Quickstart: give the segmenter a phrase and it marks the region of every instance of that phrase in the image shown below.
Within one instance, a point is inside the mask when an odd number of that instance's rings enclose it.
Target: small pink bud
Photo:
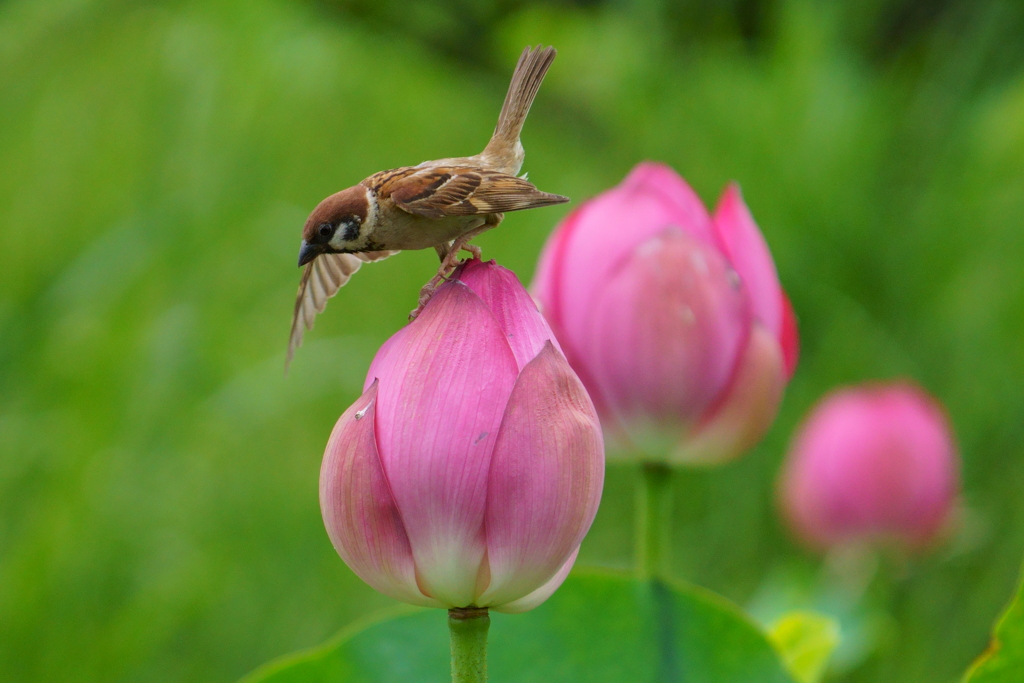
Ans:
[[[544,601],[563,581],[595,516],[603,483],[603,444],[596,412],[584,388],[558,348],[545,321],[514,273],[491,262],[472,261],[460,268],[452,280],[440,287],[418,318],[385,342],[370,367],[363,396],[339,419],[327,447],[321,472],[320,495],[325,526],[337,551],[357,575],[381,592],[408,603],[439,607],[489,607],[504,611],[525,611]]]
[[[735,457],[755,444],[771,424],[797,357],[797,333],[791,307],[780,285],[768,247],[735,186],[728,187],[713,218],[683,179],[665,165],[643,162],[619,185],[578,208],[552,234],[541,258],[533,290],[568,359],[589,390],[607,431],[622,451],[640,452],[644,457],[679,462],[716,462]]]
[[[839,390],[827,396],[813,409],[796,435],[781,476],[779,492],[784,513],[797,536],[810,547],[823,549],[850,543],[893,544],[911,551],[925,548],[937,539],[952,508],[958,489],[958,458],[947,418],[938,403],[916,386],[906,383],[866,385]]]

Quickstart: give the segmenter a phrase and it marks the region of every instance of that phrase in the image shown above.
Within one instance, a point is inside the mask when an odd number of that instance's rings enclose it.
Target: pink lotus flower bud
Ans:
[[[909,550],[925,548],[937,538],[952,508],[958,489],[958,458],[947,419],[941,407],[921,389],[906,383],[868,385],[839,390],[822,399],[797,432],[781,476],[779,489],[781,505],[793,530],[808,546],[823,549],[854,542],[891,543]]]
[[[514,274],[492,262],[472,261],[460,268],[453,279],[440,287],[417,319],[383,344],[370,367],[363,395],[339,418],[328,443],[321,471],[320,498],[325,525],[336,550],[355,573],[380,592],[408,603],[438,607],[489,607],[508,612],[525,611],[543,602],[564,580],[596,513],[603,484],[603,443],[596,412],[584,388],[559,349],[547,324]]]
[[[720,462],[735,457],[755,444],[771,424],[797,358],[797,336],[794,316],[777,276],[772,257],[736,186],[727,187],[713,218],[686,182],[667,166],[647,162],[637,166],[621,184],[579,207],[551,234],[542,256],[532,288],[569,361],[589,390],[608,434],[621,451],[638,452],[647,459],[694,463]]]

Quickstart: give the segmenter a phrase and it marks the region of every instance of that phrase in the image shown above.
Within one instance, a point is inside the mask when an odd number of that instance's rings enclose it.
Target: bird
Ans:
[[[379,261],[401,251],[434,248],[442,262],[436,275],[421,289],[418,305],[409,316],[413,320],[436,288],[457,267],[459,250],[466,249],[475,259],[481,256],[480,248],[468,241],[501,223],[505,213],[565,203],[570,198],[539,190],[520,173],[525,154],[519,135],[540,86],[557,53],[553,47],[525,47],[517,63],[494,132],[483,151],[473,156],[440,159],[379,172],[320,201],[304,224],[298,262],[304,268],[296,299],[286,361],[286,369],[302,341],[304,331],[312,328],[317,314],[364,263]]]

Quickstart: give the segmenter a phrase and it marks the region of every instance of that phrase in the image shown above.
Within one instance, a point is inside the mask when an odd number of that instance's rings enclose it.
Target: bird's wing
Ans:
[[[316,316],[325,309],[328,299],[332,297],[344,286],[363,263],[380,260],[399,252],[397,251],[377,251],[353,254],[321,254],[304,268],[296,299],[286,360],[286,370],[293,357],[296,350],[301,344],[305,330],[312,329]]]
[[[398,207],[409,213],[436,219],[446,216],[460,216],[499,213],[533,208],[568,202],[569,198],[540,191],[524,178],[479,168],[438,166],[412,169],[408,173],[390,176],[383,188]]]

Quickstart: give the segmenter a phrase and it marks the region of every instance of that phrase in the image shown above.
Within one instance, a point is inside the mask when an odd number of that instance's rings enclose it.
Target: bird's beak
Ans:
[[[311,244],[304,240],[303,240],[301,244],[298,261],[298,266],[301,267],[315,259],[324,249],[320,246],[315,244]]]

